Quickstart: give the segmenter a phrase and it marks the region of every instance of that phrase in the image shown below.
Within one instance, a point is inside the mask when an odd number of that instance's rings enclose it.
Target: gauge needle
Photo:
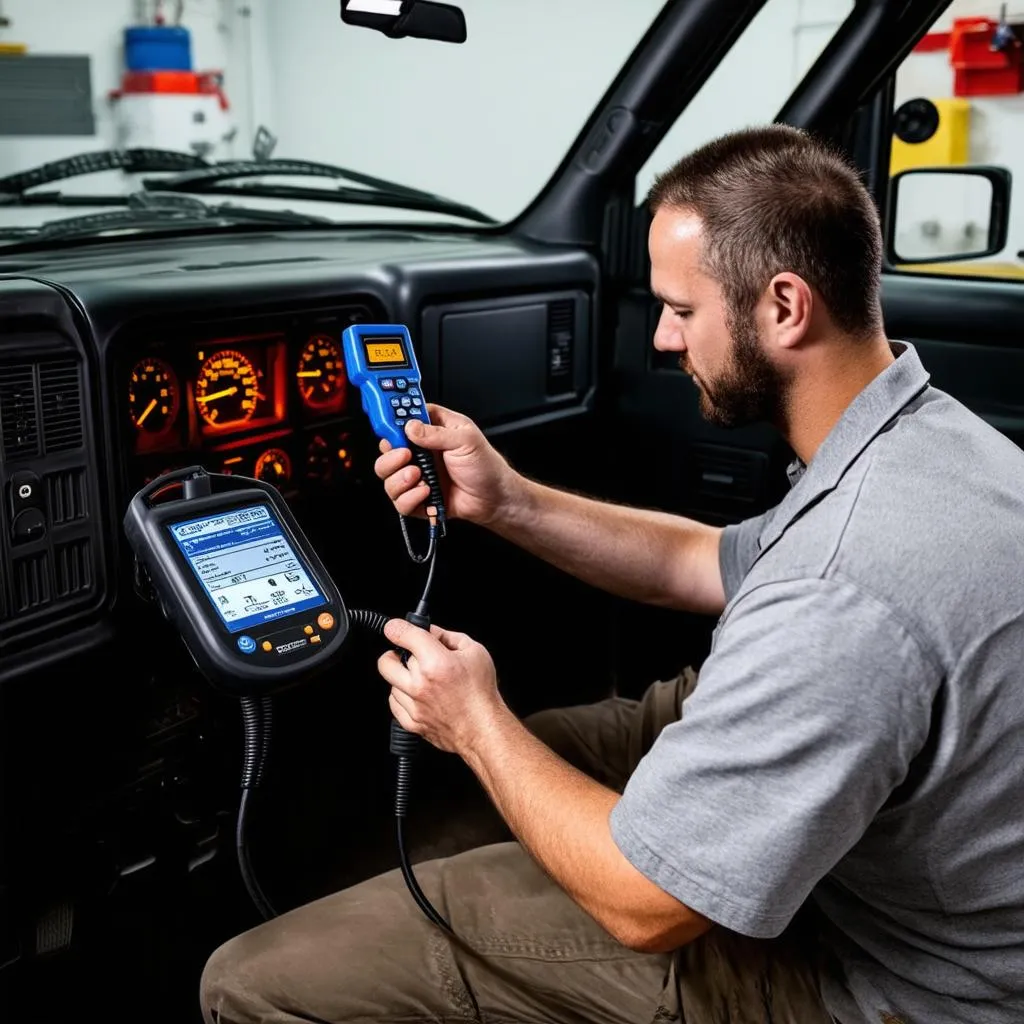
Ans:
[[[322,370],[314,370],[310,371],[298,371],[297,376],[301,378],[314,377],[318,377],[322,376]]]
[[[196,401],[202,403],[208,402],[218,398],[225,397],[236,394],[238,390],[237,385],[226,389],[202,396],[196,396]]]
[[[150,400],[149,404],[146,407],[137,420],[137,425],[141,426],[144,421],[157,405],[157,401],[155,398]]]

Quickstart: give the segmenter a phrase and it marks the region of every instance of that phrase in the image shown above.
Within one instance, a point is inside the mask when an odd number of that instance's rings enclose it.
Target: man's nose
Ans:
[[[662,312],[655,330],[653,342],[655,348],[659,351],[674,351],[683,352],[686,348],[681,332],[671,312],[667,309]]]

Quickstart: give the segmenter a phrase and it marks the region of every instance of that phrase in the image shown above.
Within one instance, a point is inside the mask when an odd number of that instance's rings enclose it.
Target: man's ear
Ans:
[[[783,272],[773,276],[764,294],[763,326],[775,346],[788,349],[798,346],[807,335],[815,309],[814,292],[803,278],[793,272]]]

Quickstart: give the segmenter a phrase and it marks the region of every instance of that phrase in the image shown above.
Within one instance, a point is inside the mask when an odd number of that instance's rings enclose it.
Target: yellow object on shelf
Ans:
[[[0,55],[22,55],[27,52],[27,48],[26,44],[20,43],[4,42],[0,42]]]
[[[945,98],[932,100],[939,113],[939,125],[932,137],[921,143],[905,143],[894,135],[892,140],[890,170],[891,175],[917,167],[936,167],[962,165],[969,162],[970,101],[962,98]]]

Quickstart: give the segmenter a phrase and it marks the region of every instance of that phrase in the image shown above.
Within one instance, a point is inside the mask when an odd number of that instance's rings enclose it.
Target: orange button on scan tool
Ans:
[[[332,629],[334,625],[334,617],[330,613],[324,612],[319,615],[317,621],[320,628],[326,630]]]
[[[310,641],[311,644],[321,643],[321,638],[319,634],[311,636]]]
[[[307,636],[312,635],[314,631],[312,626],[306,625],[304,628],[304,632]]]
[[[273,647],[272,642],[265,640],[262,644],[262,649],[266,652],[270,652]]]

